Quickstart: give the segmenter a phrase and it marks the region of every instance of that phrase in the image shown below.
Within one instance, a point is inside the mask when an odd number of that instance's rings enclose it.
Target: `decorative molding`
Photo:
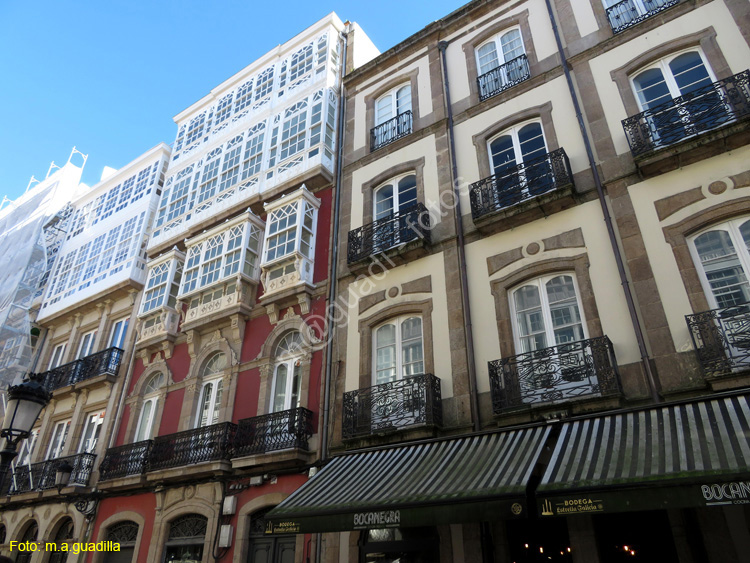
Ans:
[[[271,324],[277,324],[278,320],[279,310],[278,304],[273,303],[272,304],[266,305],[265,308],[269,318]]]
[[[303,315],[309,314],[310,310],[310,304],[311,302],[310,295],[306,293],[297,296],[299,307],[300,305],[300,313]]]

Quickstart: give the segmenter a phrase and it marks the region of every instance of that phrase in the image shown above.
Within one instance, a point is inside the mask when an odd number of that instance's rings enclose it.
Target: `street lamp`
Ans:
[[[0,438],[5,438],[4,447],[0,452],[0,490],[1,492],[12,461],[17,454],[16,447],[21,440],[28,437],[41,411],[49,402],[51,395],[37,380],[32,373],[27,380],[18,385],[12,386],[7,391],[7,403],[5,415],[0,433]]]

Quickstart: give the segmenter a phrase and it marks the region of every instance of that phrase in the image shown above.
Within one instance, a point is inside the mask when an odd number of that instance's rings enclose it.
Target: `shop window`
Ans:
[[[440,561],[439,548],[440,542],[439,537],[435,528],[390,528],[382,529],[368,530],[361,532],[359,544],[359,563],[395,563],[405,561]]]
[[[118,543],[120,547],[120,552],[111,552],[107,554],[107,563],[133,563],[135,552],[135,545],[137,540],[139,528],[137,523],[130,521],[123,521],[112,525],[107,529],[106,540]]]
[[[204,544],[207,527],[207,518],[197,514],[189,514],[178,518],[171,522],[165,547],[165,561],[178,561],[182,563],[200,563],[203,559]]]

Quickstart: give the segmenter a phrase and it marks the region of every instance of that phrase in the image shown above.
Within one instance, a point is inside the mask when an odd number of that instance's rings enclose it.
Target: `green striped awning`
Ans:
[[[750,406],[747,395],[735,395],[681,404],[668,405],[568,422],[563,425],[549,464],[536,493],[539,510],[544,516],[663,508],[736,504],[750,504]]]
[[[390,447],[343,455],[335,458],[306,483],[265,517],[271,523],[268,532],[283,533],[330,532],[371,528],[418,526],[501,519],[526,515],[526,486],[551,429],[546,425],[507,431]]]

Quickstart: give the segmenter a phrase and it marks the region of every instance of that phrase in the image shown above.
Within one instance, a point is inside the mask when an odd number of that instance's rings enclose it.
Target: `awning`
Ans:
[[[536,493],[539,512],[545,516],[682,507],[696,507],[737,504],[750,504],[750,408],[747,395],[737,395],[578,420],[563,424],[553,455]]]
[[[292,495],[266,515],[272,533],[330,532],[359,529],[432,525],[509,518],[526,515],[526,486],[550,431],[546,425],[509,431],[432,441],[410,445],[395,446],[339,456],[334,459]]]

